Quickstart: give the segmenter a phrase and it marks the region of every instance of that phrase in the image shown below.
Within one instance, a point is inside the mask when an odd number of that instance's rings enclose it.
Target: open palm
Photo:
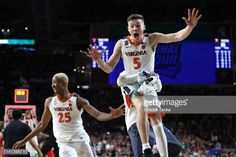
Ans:
[[[86,55],[94,60],[102,59],[101,58],[102,54],[106,51],[104,50],[106,49],[102,50],[102,52],[98,52],[97,46],[93,47],[94,46],[90,45],[90,48],[87,49],[88,51]]]
[[[123,104],[117,108],[113,109],[115,108],[110,107],[108,108],[112,111],[111,112],[113,118],[118,118],[124,115],[125,113],[124,104]]]
[[[188,11],[188,17],[182,17],[182,18],[186,23],[187,25],[193,27],[193,28],[197,25],[198,21],[201,17],[203,15],[199,14],[199,11],[194,8],[193,8],[192,12],[189,8]]]

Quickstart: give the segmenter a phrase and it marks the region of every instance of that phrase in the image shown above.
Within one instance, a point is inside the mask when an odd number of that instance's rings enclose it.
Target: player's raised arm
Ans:
[[[121,105],[120,107],[113,109],[115,108],[109,107],[111,111],[112,112],[108,113],[102,112],[98,110],[94,107],[90,105],[89,101],[83,98],[78,96],[78,99],[77,104],[78,108],[82,108],[81,107],[92,116],[96,119],[100,121],[108,121],[113,119],[118,118],[124,115],[124,105]]]
[[[119,40],[115,45],[113,52],[113,53],[107,62],[104,62],[101,57],[103,52],[101,53],[99,53],[96,47],[94,49],[90,44],[90,48],[88,48],[88,52],[87,56],[88,56],[93,59],[93,60],[97,62],[97,63],[104,72],[108,73],[112,72],[114,68],[118,62],[120,58],[121,54],[121,40]]]
[[[196,27],[197,24],[199,19],[200,19],[202,15],[200,14],[199,16],[199,11],[194,8],[192,11],[189,8],[188,11],[188,17],[182,17],[183,21],[184,20],[187,25],[185,28],[175,33],[166,34],[158,33],[152,33],[150,36],[151,41],[151,45],[154,47],[156,44],[161,43],[167,43],[181,41],[188,37],[192,31],[194,27]]]
[[[13,145],[13,149],[17,149],[23,146],[27,142],[35,136],[37,135],[46,128],[51,118],[51,114],[49,109],[49,105],[51,102],[51,97],[45,100],[44,109],[44,110],[41,120],[35,129],[22,140],[17,142]]]

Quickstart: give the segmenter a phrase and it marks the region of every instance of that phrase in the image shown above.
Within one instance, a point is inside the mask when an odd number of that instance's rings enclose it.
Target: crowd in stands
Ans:
[[[236,137],[234,133],[236,130],[236,115],[209,115],[203,114],[201,115],[167,115],[164,120],[164,122],[168,128],[172,129],[171,130],[181,142],[183,147],[179,157],[216,157],[220,156],[225,157],[236,157]],[[91,137],[92,144],[98,155],[102,157],[132,157],[132,150],[130,142],[128,136],[123,127],[112,128],[111,124],[100,124],[95,122],[93,123],[85,123],[85,125],[90,127],[86,127]],[[94,130],[99,127],[99,132]]]

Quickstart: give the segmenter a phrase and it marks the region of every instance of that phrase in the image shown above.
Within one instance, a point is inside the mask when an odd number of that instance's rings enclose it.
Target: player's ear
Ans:
[[[146,29],[146,25],[144,25],[144,32]]]

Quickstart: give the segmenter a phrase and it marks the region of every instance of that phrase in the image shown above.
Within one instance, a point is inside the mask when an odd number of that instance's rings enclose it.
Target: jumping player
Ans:
[[[129,36],[123,39],[118,40],[114,48],[112,55],[106,63],[101,58],[102,53],[99,53],[96,47],[90,46],[87,55],[97,62],[100,67],[104,72],[108,73],[112,72],[114,68],[118,62],[121,56],[123,60],[125,69],[122,73],[122,78],[128,78],[130,75],[137,74],[143,71],[154,72],[154,66],[155,52],[156,48],[159,43],[167,43],[181,41],[188,37],[196,25],[201,17],[201,15],[199,15],[199,11],[194,8],[193,10],[188,9],[188,17],[181,18],[186,22],[187,26],[181,30],[175,33],[165,34],[156,32],[148,34],[144,34],[145,28],[144,19],[143,15],[135,14],[130,15],[127,19],[128,26]],[[144,101],[148,95],[143,94],[141,95],[137,94],[133,91],[137,91],[141,84],[137,81],[138,82],[130,84],[128,82],[126,90],[124,90],[125,85],[122,86],[122,95],[125,91],[124,101],[125,100],[126,104],[129,99],[131,104],[135,107],[137,114],[137,126],[139,134],[141,139],[144,156],[152,156],[150,150],[150,146],[148,140],[147,117],[143,110],[143,105]],[[161,157],[167,157],[168,155],[166,136],[164,132],[161,118],[162,117],[158,116],[151,119],[153,126],[154,131],[156,135],[157,146]]]

